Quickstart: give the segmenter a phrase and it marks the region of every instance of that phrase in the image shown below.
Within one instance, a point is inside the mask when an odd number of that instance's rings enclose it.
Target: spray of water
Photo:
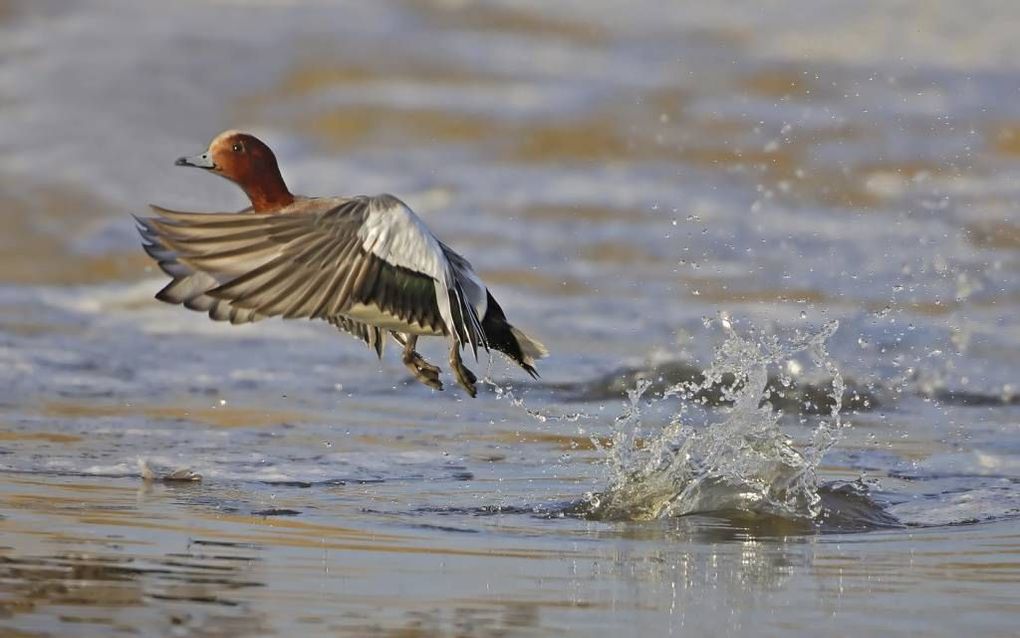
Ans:
[[[812,520],[820,516],[821,504],[815,470],[845,423],[839,418],[844,384],[826,349],[826,342],[839,326],[833,321],[813,333],[798,332],[784,339],[752,329],[738,331],[726,317],[721,322],[727,337],[716,351],[713,362],[699,383],[683,383],[670,387],[660,397],[644,398],[651,382],[643,381],[630,391],[625,409],[616,420],[610,444],[600,445],[609,465],[610,480],[608,489],[587,495],[584,514],[599,520],[647,520],[703,512],[732,511]],[[819,373],[831,378],[831,410],[818,424],[808,442],[799,447],[779,428],[781,415],[768,401],[770,394],[793,386],[790,370],[799,368],[803,359]],[[679,398],[678,407],[665,424],[647,424],[646,409]],[[725,406],[710,412],[700,409],[698,397],[703,397],[708,389],[721,387]],[[778,369],[781,388],[768,387],[769,369]]]

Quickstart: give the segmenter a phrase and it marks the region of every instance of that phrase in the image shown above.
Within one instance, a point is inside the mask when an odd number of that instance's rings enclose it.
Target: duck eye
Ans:
[[[241,153],[244,151],[244,147],[242,143],[238,142],[233,144],[232,148],[233,152],[237,153]]]

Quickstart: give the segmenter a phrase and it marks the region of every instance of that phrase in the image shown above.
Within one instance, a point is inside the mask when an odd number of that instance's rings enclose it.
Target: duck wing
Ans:
[[[267,316],[323,318],[373,345],[382,341],[376,326],[344,316],[356,309],[366,307],[429,331],[450,335],[462,343],[486,346],[477,311],[469,301],[440,243],[405,204],[391,195],[318,200],[317,205],[282,214],[179,213],[153,207],[158,216],[138,220],[147,251],[174,280],[156,298],[212,311],[220,300],[241,319],[254,320]]]

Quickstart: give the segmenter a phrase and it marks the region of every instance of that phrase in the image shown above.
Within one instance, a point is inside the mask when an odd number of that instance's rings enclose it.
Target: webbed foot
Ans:
[[[415,351],[417,336],[409,335],[405,340],[398,337],[398,341],[403,341],[402,361],[415,378],[422,383],[437,390],[443,390],[443,385],[439,378],[440,368],[425,361],[423,357]],[[393,336],[397,336],[395,332]]]
[[[477,393],[476,384],[477,378],[473,372],[464,366],[461,357],[459,344],[455,342],[451,347],[449,360],[451,368],[459,385],[465,389],[472,398],[476,397]]]

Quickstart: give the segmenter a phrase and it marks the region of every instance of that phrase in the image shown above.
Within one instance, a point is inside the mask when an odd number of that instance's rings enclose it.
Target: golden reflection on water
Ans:
[[[282,626],[332,628],[367,636],[441,635],[458,626],[468,635],[499,635],[512,629],[550,627],[556,618],[569,618],[576,628],[594,621],[610,622],[623,611],[673,615],[679,621],[774,596],[778,606],[814,591],[817,605],[871,605],[877,597],[902,594],[923,586],[970,595],[970,585],[1008,585],[1020,578],[1020,545],[1015,534],[931,530],[881,539],[869,535],[826,542],[795,521],[759,516],[695,516],[666,521],[588,526],[517,516],[496,524],[502,533],[481,544],[457,544],[455,535],[384,529],[340,505],[312,520],[234,514],[213,506],[231,490],[215,485],[170,486],[123,480],[8,476],[0,496],[0,623],[39,616],[52,618],[48,627],[96,627],[114,630],[131,621],[151,630],[190,622],[196,635],[246,635]],[[402,581],[402,596],[360,589],[382,574]],[[472,593],[470,573],[492,573],[486,580],[499,595]],[[526,539],[543,529],[564,537],[550,550]],[[1015,599],[986,600],[985,608],[1011,613],[1018,610]],[[303,499],[304,490],[282,491],[274,502],[283,507]],[[617,598],[602,587],[624,585],[632,595]],[[976,534],[976,542],[961,551],[959,535]],[[563,543],[576,534],[599,543]],[[803,617],[792,614],[790,628],[802,628]],[[569,438],[541,442],[573,446]],[[352,515],[356,524],[343,524],[344,515]]]
[[[688,87],[659,87],[622,98],[605,98],[581,113],[520,119],[496,113],[355,103],[287,114],[280,106],[292,106],[333,88],[407,81],[498,89],[509,80],[496,75],[402,57],[363,64],[344,60],[322,43],[311,43],[271,89],[242,97],[234,107],[237,125],[273,124],[314,140],[328,153],[347,154],[365,145],[464,144],[495,162],[509,161],[523,164],[643,162],[684,165],[721,173],[742,172],[769,188],[770,196],[793,203],[816,203],[859,211],[873,210],[899,194],[900,186],[885,192],[892,182],[907,184],[923,175],[943,175],[947,169],[936,161],[863,159],[847,165],[833,165],[813,160],[819,148],[834,144],[863,144],[878,134],[846,123],[815,130],[797,130],[786,134],[778,145],[766,146],[747,118],[693,112],[686,107],[699,96]],[[18,241],[0,252],[0,278],[7,282],[77,284],[138,278],[152,266],[137,249],[126,253],[74,254],[70,242],[89,225],[109,215],[106,205],[88,193],[64,185],[39,188],[2,189],[0,219]],[[810,101],[827,96],[826,87],[794,67],[775,65],[732,77],[707,91],[731,90],[779,100]],[[462,20],[482,28],[560,33],[586,40],[599,30],[508,9],[474,8],[455,12],[432,6],[420,10],[438,22]],[[529,204],[511,213],[537,221],[630,221],[646,217],[640,211],[593,206],[541,206]],[[495,272],[498,280],[549,294],[582,294],[588,290],[581,282],[547,281],[533,272]],[[1019,244],[1013,226],[987,223],[968,227],[970,240],[979,247],[1014,248]],[[607,241],[586,250],[584,257],[605,263],[637,263],[657,258],[619,242]],[[996,153],[1012,153],[1016,127],[1006,123],[993,129]]]
[[[821,291],[810,289],[785,288],[775,289],[760,286],[754,287],[750,283],[728,278],[701,277],[684,275],[678,278],[685,284],[685,288],[705,301],[713,303],[769,303],[822,304],[839,305],[840,301]]]
[[[611,448],[613,444],[611,438],[604,436],[595,437],[580,435],[571,435],[537,431],[519,431],[497,430],[468,435],[471,441],[494,442],[506,444],[533,444],[546,445],[553,448],[563,450],[592,451],[600,448],[605,449]],[[635,444],[639,449],[642,444],[639,440]]]
[[[0,442],[7,441],[40,441],[50,443],[73,443],[81,441],[82,437],[70,434],[32,431],[31,432],[21,431],[17,432],[13,431],[0,431]]]
[[[813,159],[822,146],[847,143],[864,144],[877,134],[846,123],[785,133],[780,144],[767,145],[747,118],[691,112],[686,106],[697,96],[687,87],[660,87],[623,98],[606,98],[593,104],[587,112],[525,119],[506,117],[498,113],[368,103],[334,106],[288,116],[277,107],[336,88],[404,80],[462,87],[497,88],[508,79],[455,67],[425,68],[420,60],[385,60],[373,65],[355,65],[318,46],[314,55],[302,56],[280,79],[274,88],[241,99],[236,105],[237,119],[251,123],[268,122],[306,136],[331,153],[349,153],[362,145],[464,144],[494,160],[530,164],[644,162],[687,165],[715,171],[748,173],[760,182],[773,185],[772,197],[794,203],[816,203],[861,211],[876,208],[891,195],[872,186],[875,179],[911,181],[921,175],[941,175],[946,169],[935,161],[862,160],[851,164],[829,165]],[[812,101],[827,98],[832,91],[794,67],[774,66],[721,81],[727,90],[785,101]],[[444,19],[464,14],[442,14]]]
[[[244,635],[265,631],[265,614],[253,603],[258,591],[278,580],[288,585],[296,568],[274,560],[275,570],[266,561],[270,555],[289,550],[306,550],[316,557],[324,552],[337,552],[339,574],[364,575],[364,569],[345,569],[342,557],[388,554],[469,559],[549,560],[564,557],[564,550],[459,547],[382,531],[272,517],[237,515],[195,506],[180,509],[181,498],[206,488],[157,487],[147,483],[136,489],[127,481],[81,478],[69,483],[67,479],[8,477],[0,494],[0,533],[5,541],[0,548],[0,621],[38,614],[48,615],[63,627],[95,625],[117,631],[126,626],[125,607],[143,610],[144,629],[198,622],[203,629],[193,635]],[[481,627],[535,625],[540,608],[558,604],[552,601],[476,605],[467,601],[436,611],[444,627],[450,613],[464,621],[472,617]],[[294,605],[306,604],[308,593],[286,593],[271,595],[274,606],[291,599]],[[433,612],[407,611],[411,628],[421,619]],[[347,606],[360,598],[342,595],[338,600]]]
[[[604,241],[582,247],[579,252],[580,256],[588,260],[599,263],[622,265],[632,265],[636,264],[651,265],[660,265],[666,263],[666,259],[629,244],[609,241]]]
[[[968,225],[966,229],[968,240],[977,247],[1001,249],[1020,250],[1020,224],[1004,220],[978,222]]]
[[[989,138],[991,150],[996,153],[1007,156],[1016,156],[1020,155],[1020,123],[1016,122],[1000,122],[992,124],[987,127],[986,138]]]
[[[592,288],[579,280],[563,276],[551,275],[538,270],[515,268],[490,269],[482,268],[480,272],[481,277],[490,285],[495,286],[506,285],[521,286],[552,295],[578,296],[590,293]]]
[[[749,92],[756,95],[784,100],[798,101],[830,99],[834,96],[834,92],[831,88],[826,86],[811,72],[790,67],[776,66],[778,67],[758,69],[754,73],[741,76],[737,81],[739,86]]]
[[[281,410],[264,408],[254,409],[230,406],[172,405],[116,404],[85,403],[61,401],[44,402],[40,409],[40,413],[50,417],[73,418],[122,417],[142,417],[149,420],[189,422],[224,428],[257,427],[279,426],[283,424],[320,421],[322,417],[309,413],[292,410]]]
[[[922,582],[929,589],[968,594],[969,583],[1009,585],[1020,582],[1020,538],[1015,533],[996,537],[965,528],[919,530],[913,537],[909,554],[909,570],[904,570],[904,557],[895,551],[869,551],[866,558],[857,551],[850,551],[844,554],[820,555],[811,570],[826,582],[837,576],[845,583],[850,595],[872,595],[875,591],[896,592],[909,588],[912,583]],[[1006,606],[1014,611],[1020,610],[1020,601],[1013,599]],[[1008,592],[1003,591],[1004,598],[1012,598]]]
[[[650,221],[656,219],[640,209],[623,209],[586,204],[579,204],[575,206],[568,206],[540,205],[535,204],[526,206],[516,214],[527,220],[547,222],[596,222],[627,221],[631,222]]]
[[[406,2],[407,7],[428,20],[432,26],[447,29],[465,29],[506,33],[520,33],[538,37],[545,37],[592,46],[604,45],[610,41],[610,35],[602,28],[595,24],[581,20],[570,21],[539,14],[520,7],[475,3],[449,3],[440,1]]]
[[[225,599],[224,588],[235,584],[236,575],[230,566],[198,557],[134,557],[124,552],[143,551],[153,543],[92,527],[88,520],[92,512],[105,511],[109,517],[135,521],[137,529],[145,529],[136,507],[138,491],[127,487],[83,481],[72,483],[41,478],[25,479],[8,477],[0,501],[0,531],[8,546],[0,550],[0,618],[17,619],[20,615],[53,613],[49,609],[59,610],[60,623],[97,624],[116,629],[124,625],[117,617],[119,608],[132,607],[144,608],[152,604],[153,597],[180,598],[182,583],[190,580],[188,599],[196,598],[196,588],[209,587],[209,575],[217,575],[216,587],[205,592],[201,597],[211,601]]]
[[[88,191],[82,188],[50,184],[42,188],[24,184],[4,184],[0,175],[0,225],[5,229],[0,235],[0,283],[38,284],[42,283],[77,284],[136,279],[149,263],[146,256],[138,251],[123,253],[81,254],[72,249],[73,242],[95,222],[109,216],[109,208]]]

